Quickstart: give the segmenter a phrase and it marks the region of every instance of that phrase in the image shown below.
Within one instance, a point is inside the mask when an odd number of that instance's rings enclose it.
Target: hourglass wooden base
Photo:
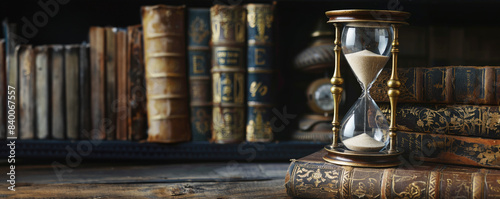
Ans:
[[[387,150],[380,152],[364,152],[352,151],[346,148],[341,145],[338,147],[333,147],[330,145],[325,146],[325,150],[329,153],[322,158],[328,162],[340,165],[350,166],[357,167],[392,167],[400,165],[402,163],[398,157],[403,153],[403,150],[399,149],[394,153],[388,153]]]

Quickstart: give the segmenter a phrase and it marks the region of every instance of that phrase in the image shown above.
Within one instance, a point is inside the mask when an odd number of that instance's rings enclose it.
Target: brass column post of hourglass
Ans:
[[[331,92],[333,96],[334,109],[332,123],[333,138],[332,144],[325,147],[328,154],[323,157],[325,161],[342,165],[368,167],[388,167],[400,165],[398,155],[402,154],[402,150],[397,149],[396,138],[397,134],[396,113],[397,100],[400,94],[399,88],[401,84],[397,75],[397,62],[399,49],[398,32],[399,25],[407,24],[405,20],[411,15],[406,12],[383,10],[336,10],[326,12],[327,17],[329,17],[328,23],[332,23],[335,28],[335,39],[334,43],[335,61],[334,75],[331,79]],[[389,139],[386,147],[372,151],[365,151],[361,149],[351,148],[347,148],[341,139],[340,133],[346,128],[344,125],[345,121],[340,122],[339,117],[339,106],[341,97],[343,90],[342,86],[344,81],[340,73],[340,58],[343,45],[341,42],[346,33],[343,29],[347,28],[347,26],[356,27],[381,28],[390,27],[393,33],[388,33],[393,38],[388,38],[393,41],[387,45],[391,45],[390,55],[392,55],[392,67],[391,76],[387,83],[391,109],[390,124],[388,128],[388,134],[385,134]],[[384,141],[379,138],[379,142]],[[358,48],[355,52],[359,52]],[[342,139],[345,135],[344,133]]]

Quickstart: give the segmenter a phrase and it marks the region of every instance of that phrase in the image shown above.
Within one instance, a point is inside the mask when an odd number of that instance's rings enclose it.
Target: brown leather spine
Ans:
[[[136,25],[132,26],[129,26],[127,32],[128,47],[127,58],[127,65],[128,75],[127,82],[128,102],[127,110],[128,118],[128,140],[142,140],[147,138],[147,114],[146,99],[145,76],[145,71],[143,51],[143,34],[141,29],[142,25]]]
[[[100,27],[91,27],[89,32],[90,48],[90,60],[91,95],[91,118],[92,124],[91,135],[91,139],[104,140],[106,137],[104,126],[105,120],[105,71],[106,67],[105,60],[105,42],[106,38],[105,33],[105,29]]]
[[[245,66],[244,57],[246,57],[245,50],[245,36],[246,30],[245,25],[246,14],[245,9],[241,6],[232,6],[216,5],[210,8],[211,16],[212,38],[213,49],[212,47],[212,79],[213,85],[212,137],[212,141],[219,143],[231,143],[245,141],[245,100],[244,95],[245,91]]]
[[[80,45],[65,45],[65,56],[64,60],[65,64],[64,68],[65,74],[65,86],[66,116],[65,114],[67,130],[66,131],[68,139],[74,140],[78,139],[79,129],[79,77],[79,59]]]
[[[117,61],[116,59],[117,67],[117,99],[113,106],[116,111],[116,140],[127,140],[127,106],[128,102],[127,97],[127,70],[127,33],[125,29],[119,29],[116,33],[116,53]]]
[[[36,137],[39,139],[48,139],[50,130],[50,102],[50,80],[49,76],[50,72],[49,63],[49,54],[47,46],[37,46],[35,49],[35,57],[36,69],[35,73],[36,89],[36,97],[35,101],[36,107],[35,106],[36,114]]]
[[[142,7],[142,19],[144,30],[144,51],[146,67],[147,100],[148,112],[148,141],[170,143],[186,141],[190,140],[191,135],[189,123],[187,79],[185,59],[185,6],[173,6],[157,5],[155,6],[146,6]]]
[[[34,51],[31,45],[22,45],[20,47],[18,60],[19,66],[19,97],[20,105],[19,103],[20,129],[19,128],[20,135],[20,139],[34,139],[35,137],[34,130],[35,132],[35,105],[34,101],[35,97],[35,58]]]
[[[116,51],[117,53],[116,44],[116,28],[110,27],[105,27],[106,40],[105,45],[105,54],[106,70],[105,74],[106,78],[105,89],[106,89],[105,96],[105,118],[110,121],[112,125],[116,125],[116,110],[113,109],[114,103],[116,103],[117,95],[117,79],[116,68],[117,58]],[[106,129],[106,140],[115,140],[116,134],[116,128]]]

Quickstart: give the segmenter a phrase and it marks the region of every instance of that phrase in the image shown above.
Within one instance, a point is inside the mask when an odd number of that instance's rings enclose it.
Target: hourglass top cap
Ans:
[[[368,22],[383,23],[398,24],[402,24],[407,25],[406,19],[410,18],[410,13],[401,11],[385,10],[376,10],[354,9],[348,10],[333,10],[325,12],[326,16],[329,18],[328,23],[337,23],[360,22]]]

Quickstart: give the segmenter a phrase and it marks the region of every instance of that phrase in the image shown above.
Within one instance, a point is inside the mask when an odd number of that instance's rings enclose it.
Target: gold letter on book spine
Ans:
[[[190,140],[188,101],[187,89],[186,85],[187,79],[186,74],[185,53],[184,6],[170,6],[158,5],[156,6],[148,6],[142,7],[142,11],[144,35],[144,49],[146,68],[147,100],[148,118],[149,129],[148,132],[148,141],[155,142],[163,142],[168,143],[186,141]]]

